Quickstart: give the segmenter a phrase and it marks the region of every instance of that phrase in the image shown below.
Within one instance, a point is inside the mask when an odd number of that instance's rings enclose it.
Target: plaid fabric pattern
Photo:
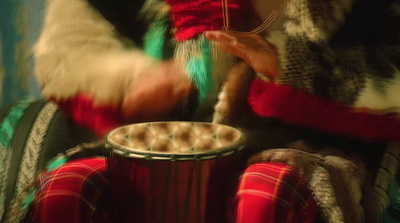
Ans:
[[[33,210],[32,222],[49,223],[98,222],[110,222],[107,212],[109,210],[107,198],[108,193],[104,191],[108,189],[107,166],[104,158],[89,158],[72,161],[53,171],[40,175],[40,184],[35,198]]]
[[[305,223],[314,222],[316,215],[317,207],[316,203],[303,178],[295,168],[283,163],[272,163],[260,163],[249,166],[242,175],[239,183],[238,190],[234,198],[231,209],[228,214],[229,222],[242,223],[267,223],[272,222],[279,223],[283,222],[288,223]]]
[[[230,222],[243,223],[293,222],[309,223],[314,221],[316,214],[316,204],[302,177],[294,168],[282,163],[262,163],[249,166],[241,177],[239,187],[233,201],[230,206],[232,207],[228,214]],[[102,157],[72,161],[54,171],[41,176],[39,189],[34,202],[33,222],[49,223],[102,222],[111,222],[107,211],[111,210],[107,198],[108,193],[107,167],[105,161]]]

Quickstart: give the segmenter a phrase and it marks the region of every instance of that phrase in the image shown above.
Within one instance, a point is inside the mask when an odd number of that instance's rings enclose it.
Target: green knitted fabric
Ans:
[[[26,109],[32,104],[34,100],[33,100],[27,99],[29,100],[25,100],[21,101],[12,107],[9,112],[7,116],[3,120],[0,125],[0,147],[3,149],[8,150],[17,125],[19,121],[23,115]]]
[[[150,25],[149,29],[144,38],[144,50],[146,54],[160,60],[163,59],[163,50],[165,42],[165,38],[168,26],[167,27],[169,13],[166,13],[162,15],[157,19]]]
[[[62,166],[66,163],[68,159],[63,155],[60,155],[56,157],[50,161],[49,162],[46,169],[47,169],[47,172],[50,172]]]
[[[212,76],[212,59],[210,43],[207,39],[203,38],[200,43],[201,54],[196,57],[191,58],[188,62],[187,69],[189,73],[189,77],[193,80],[194,84],[199,92],[199,104],[203,104],[207,98],[208,94],[213,90],[214,82]]]

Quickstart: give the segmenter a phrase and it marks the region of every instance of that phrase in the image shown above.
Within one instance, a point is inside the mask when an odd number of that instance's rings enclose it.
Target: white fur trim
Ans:
[[[35,47],[36,65],[37,78],[42,86],[44,96],[62,100],[70,98],[82,92],[91,94],[94,98],[96,104],[117,104],[121,101],[128,84],[136,80],[141,74],[155,65],[156,61],[137,49],[129,47],[118,34],[112,25],[105,19],[84,0],[49,0],[48,8],[42,33]]]

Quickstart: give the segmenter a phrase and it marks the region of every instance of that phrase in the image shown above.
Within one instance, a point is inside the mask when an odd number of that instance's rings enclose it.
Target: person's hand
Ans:
[[[214,41],[217,45],[225,51],[234,55],[240,58],[245,62],[257,72],[266,76],[273,79],[279,75],[279,70],[278,59],[276,50],[275,46],[270,43],[262,37],[258,35],[250,33],[231,31],[205,31],[205,37],[210,40]]]
[[[180,101],[193,89],[193,85],[191,82],[181,70],[176,67],[172,60],[165,62],[161,62],[157,68],[144,75],[135,83],[128,87],[123,100],[122,109],[122,113],[123,117],[132,122],[151,121],[161,118],[171,112]]]

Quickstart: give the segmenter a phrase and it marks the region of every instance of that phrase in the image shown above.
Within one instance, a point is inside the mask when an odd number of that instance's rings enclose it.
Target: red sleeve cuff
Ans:
[[[261,80],[256,80],[251,84],[248,101],[253,110],[258,116],[268,118],[276,118],[282,121],[316,129],[336,134],[359,138],[369,141],[381,141],[400,140],[400,120],[397,114],[385,114],[381,115],[364,112],[357,112],[351,107],[342,105],[332,100],[297,90],[289,86],[266,82]]]
[[[61,110],[65,111],[76,123],[92,130],[100,137],[103,138],[108,132],[122,124],[122,119],[119,111],[117,108],[110,106],[95,106],[93,98],[87,94],[80,94],[70,99],[63,101],[58,101],[54,100],[59,106]]]

